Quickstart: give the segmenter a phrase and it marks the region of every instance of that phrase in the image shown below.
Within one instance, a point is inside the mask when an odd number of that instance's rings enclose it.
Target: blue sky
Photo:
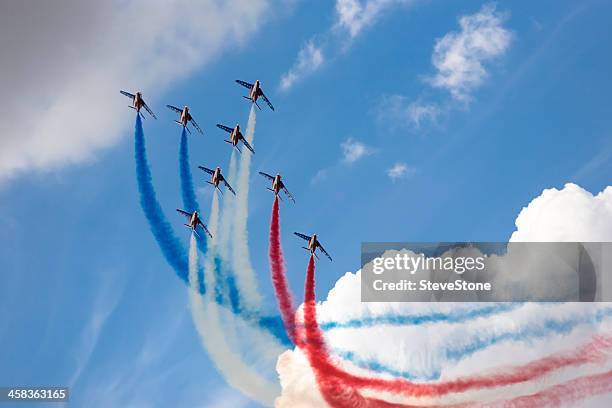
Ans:
[[[419,1],[409,5],[392,5],[352,38],[336,26],[337,14],[332,3],[283,2],[238,44],[218,51],[208,62],[177,79],[149,103],[160,119],[143,123],[158,197],[185,244],[189,236],[172,210],[181,204],[178,175],[178,146],[180,130],[163,104],[188,105],[206,135],[190,135],[191,161],[201,204],[207,214],[211,194],[196,166],[227,166],[230,151],[215,123],[246,123],[249,107],[234,79],[260,80],[277,110],[258,113],[253,170],[282,173],[297,205],[282,202],[283,241],[292,289],[301,295],[307,256],[291,231],[316,232],[335,261],[319,263],[318,292],[323,297],[342,273],[358,269],[361,241],[504,241],[510,238],[518,212],[545,188],[560,187],[571,181],[596,194],[609,184],[612,171],[612,117],[609,112],[612,89],[612,49],[611,5],[603,1],[498,2],[495,8],[511,38],[504,51],[483,63],[486,72],[478,86],[469,88],[469,102],[456,100],[447,89],[432,86],[428,79],[437,74],[431,60],[436,40],[460,29],[457,17],[478,13],[485,3],[478,1],[451,2]],[[185,286],[166,264],[150,232],[138,202],[133,155],[133,112],[126,107],[114,118],[124,129],[118,142],[77,163],[53,164],[53,170],[23,169],[0,185],[0,351],[0,384],[70,384],[74,406],[184,406],[213,406],[220,401],[248,402],[226,386],[202,350],[189,313]],[[251,179],[249,234],[252,259],[270,306],[274,305],[267,263],[267,237],[272,196],[256,173]],[[300,48],[311,41],[324,53],[319,67],[283,91],[279,80],[294,63]],[[405,108],[412,102],[435,107],[437,114],[414,124]],[[361,143],[366,153],[349,163],[344,157],[342,144]],[[405,176],[392,179],[387,173],[398,162],[408,168]],[[127,102],[117,91],[115,103],[121,106]],[[390,100],[399,103],[399,109],[389,109]],[[16,120],[36,121],[26,114]]]

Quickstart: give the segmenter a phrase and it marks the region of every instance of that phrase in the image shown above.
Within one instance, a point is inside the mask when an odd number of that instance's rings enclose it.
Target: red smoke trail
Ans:
[[[299,340],[296,332],[295,317],[295,311],[296,311],[286,277],[286,272],[282,250],[280,239],[280,221],[279,198],[276,196],[273,204],[269,238],[269,258],[272,276],[272,280],[276,295],[277,300],[286,331],[291,341],[297,345]]]
[[[411,405],[391,403],[386,401],[362,396],[351,383],[345,380],[353,376],[336,368],[332,362],[325,343],[322,333],[319,328],[316,317],[315,284],[314,274],[315,270],[314,256],[310,255],[306,277],[304,301],[304,316],[305,336],[302,346],[305,350],[311,366],[314,371],[318,386],[324,398],[332,407],[341,408],[405,408],[416,407]]]
[[[558,407],[562,405],[568,405],[592,396],[599,395],[612,392],[612,371],[608,371],[600,374],[582,377],[553,386],[539,392],[529,395],[522,396],[506,401],[501,401],[490,404],[483,404],[484,406],[491,407],[509,408]]]
[[[552,355],[521,366],[506,368],[504,372],[463,378],[430,384],[417,384],[403,380],[386,380],[360,377],[343,372],[342,378],[350,384],[355,386],[403,394],[413,396],[439,396],[451,393],[457,393],[475,389],[492,388],[526,382],[542,377],[557,370],[589,363],[603,362],[607,357],[606,352],[612,348],[612,336],[597,336],[592,341],[569,353]]]
[[[432,384],[417,384],[402,380],[387,380],[366,378],[350,374],[336,367],[331,358],[316,319],[315,282],[314,276],[315,268],[314,259],[311,254],[308,266],[305,288],[304,313],[305,338],[301,348],[305,350],[321,391],[326,401],[334,407],[408,407],[408,405],[391,403],[375,399],[363,397],[355,388],[366,388],[415,396],[439,396],[454,392],[463,392],[471,389],[495,387],[529,381],[561,368],[593,362],[600,362],[606,359],[605,350],[612,348],[612,338],[608,336],[596,336],[593,341],[570,353],[553,355],[525,365],[511,368],[503,374],[467,378]],[[495,405],[529,407],[538,406],[550,400],[555,401],[556,395],[560,393],[570,398],[582,399],[593,394],[607,392],[608,388],[612,389],[612,383],[605,385],[605,377],[609,382],[612,377],[611,373],[606,377],[594,376],[561,384],[535,394],[497,403]],[[528,401],[535,401],[530,406]]]

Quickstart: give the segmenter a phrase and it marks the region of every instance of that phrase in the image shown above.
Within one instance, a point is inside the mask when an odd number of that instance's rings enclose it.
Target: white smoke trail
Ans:
[[[214,260],[216,253],[216,244],[214,240],[209,240],[209,248],[205,256],[205,283],[207,288],[206,295],[202,296],[197,289],[199,285],[198,270],[198,255],[196,238],[192,233],[189,251],[189,295],[193,320],[204,347],[207,351],[218,370],[229,384],[250,398],[270,407],[280,390],[278,383],[268,381],[253,368],[246,365],[239,354],[231,349],[230,344],[235,342],[237,338],[234,319],[238,319],[231,312],[227,312],[215,302],[214,295],[215,279],[214,266]],[[209,225],[211,233],[216,236],[219,216],[219,209],[217,192],[214,192]]]
[[[241,155],[237,178],[237,195],[234,208],[232,235],[232,246],[231,251],[233,268],[236,274],[236,279],[238,288],[243,296],[244,306],[252,310],[261,310],[262,302],[262,298],[258,290],[258,286],[255,273],[251,264],[248,243],[247,221],[248,219],[248,199],[251,157],[251,153],[245,149]],[[251,105],[245,138],[247,142],[253,146],[254,137],[256,122],[256,113],[255,106]]]
[[[233,217],[235,202],[235,197],[231,193],[224,196],[222,208],[222,215],[219,221],[219,230],[215,237],[217,243],[217,250],[222,259],[227,262],[229,261],[230,236],[233,223]],[[234,185],[236,179],[237,169],[237,165],[236,150],[232,148],[228,175],[227,179],[230,184]]]

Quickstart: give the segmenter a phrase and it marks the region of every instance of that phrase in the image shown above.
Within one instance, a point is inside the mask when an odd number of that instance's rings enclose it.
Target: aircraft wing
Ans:
[[[199,125],[197,124],[193,118],[190,120],[192,124],[197,131],[203,135],[203,132]]]
[[[151,116],[155,119],[157,119],[154,113],[153,112],[143,100],[143,106]]]
[[[193,215],[183,210],[179,209],[177,209],[177,213],[178,212],[183,215],[189,218]]]
[[[233,193],[235,196],[236,194],[236,192],[234,190],[227,181],[223,177],[223,181],[227,189]]]
[[[170,105],[166,105],[168,108],[178,113],[182,113],[182,110],[177,107]]]
[[[198,166],[199,169],[203,170],[203,171],[212,175],[214,172],[214,170],[201,166]]]
[[[133,99],[134,99],[135,95],[132,94],[122,90],[120,90],[120,93],[124,95]]]
[[[273,106],[269,100],[264,93],[260,90],[260,95],[264,100],[270,108],[273,112],[274,111],[274,107]]]
[[[249,143],[243,138],[241,138],[242,141],[245,146],[248,149],[254,154],[255,153],[253,149]]]
[[[245,87],[245,88],[252,89],[254,85],[244,81],[238,80],[236,80],[237,83]]]
[[[287,197],[293,201],[293,203],[295,203],[295,199],[294,198],[285,186],[283,184],[282,189],[287,196]]]
[[[294,232],[295,235],[307,241],[308,241],[312,238],[311,237],[304,234],[298,233],[299,232]]]
[[[332,260],[332,259],[328,252],[324,249],[322,245],[319,243],[318,247],[319,247],[322,253],[326,255],[329,259],[331,262]]]
[[[229,133],[232,133],[233,131],[233,129],[227,126],[220,124],[216,124],[217,127]]]
[[[259,174],[272,181],[274,180],[274,177],[264,172],[261,172],[260,170]]]
[[[212,238],[212,235],[204,223],[201,222],[203,221],[199,221],[198,224],[199,225],[201,226],[210,238]]]

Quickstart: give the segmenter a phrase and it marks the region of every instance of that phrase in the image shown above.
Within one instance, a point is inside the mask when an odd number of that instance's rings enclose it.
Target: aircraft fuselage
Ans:
[[[249,94],[249,98],[255,103],[257,100],[259,96],[260,88],[260,81],[258,80],[256,80]]]
[[[283,186],[283,184],[281,180],[281,177],[278,173],[274,178],[272,185],[272,189],[276,195],[278,195],[280,190]]]
[[[242,133],[241,133],[239,124],[237,124],[232,132],[230,136],[230,140],[233,146],[237,146],[238,142],[239,143],[241,136],[242,138]]]
[[[194,212],[191,217],[189,224],[190,228],[195,231],[200,221],[199,218],[197,211],[194,211]]]
[[[315,252],[315,251],[319,245],[316,234],[313,234],[308,243],[308,248],[313,255]]]
[[[187,124],[191,119],[192,118],[189,112],[189,108],[186,106],[185,106],[182,111],[180,116],[180,120],[179,121],[182,126],[186,128]]]
[[[212,175],[211,180],[212,184],[216,187],[218,188],[218,186],[221,180],[221,171],[220,167],[217,167]]]
[[[143,107],[144,103],[142,96],[143,95],[139,92],[136,92],[133,99],[133,105],[137,112],[140,112],[140,109]]]

